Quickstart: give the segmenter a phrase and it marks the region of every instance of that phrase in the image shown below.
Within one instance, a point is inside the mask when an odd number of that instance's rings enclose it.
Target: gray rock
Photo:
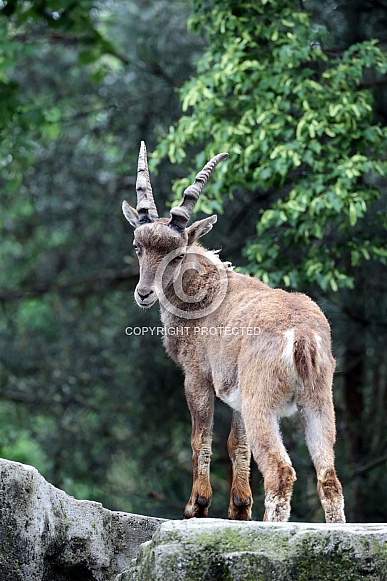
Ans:
[[[187,521],[171,521],[107,510],[96,502],[76,500],[49,484],[34,468],[0,459],[0,581],[218,581],[242,580],[261,581],[351,581],[364,580],[387,581],[387,524],[328,525],[322,524],[239,522],[216,519],[194,519]]]
[[[328,581],[387,580],[387,524],[329,525],[325,524],[273,523],[225,521],[218,519],[193,519],[189,521],[169,521],[161,525],[151,540],[143,545],[135,563],[131,569],[117,577],[117,581],[227,581],[231,580],[270,581]]]
[[[132,560],[137,554],[140,544],[149,539],[164,520],[119,512],[108,511],[98,502],[76,500],[50,484],[33,467],[0,459],[0,581],[110,581],[130,566]]]

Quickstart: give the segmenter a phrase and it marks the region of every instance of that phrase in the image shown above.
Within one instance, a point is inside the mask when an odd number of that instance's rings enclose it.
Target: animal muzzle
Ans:
[[[145,287],[138,285],[137,286],[134,294],[136,302],[140,307],[145,308],[149,308],[155,303],[157,299],[157,295],[153,287]]]

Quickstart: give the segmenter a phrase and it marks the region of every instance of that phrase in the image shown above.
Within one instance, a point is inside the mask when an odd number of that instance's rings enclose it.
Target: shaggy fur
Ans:
[[[134,297],[141,308],[149,308],[160,298],[161,319],[165,327],[164,346],[169,355],[184,370],[186,399],[192,418],[193,483],[192,492],[184,511],[185,518],[207,516],[211,500],[210,465],[213,419],[214,394],[233,408],[233,417],[228,445],[233,472],[228,515],[233,519],[250,520],[253,501],[249,481],[249,468],[251,452],[264,478],[265,494],[265,521],[285,521],[289,518],[292,489],[296,476],[280,434],[279,424],[281,417],[298,411],[304,425],[306,442],[317,473],[317,489],[327,522],[345,522],[342,489],[334,468],[335,419],[332,398],[332,382],[335,364],[332,354],[329,324],[318,306],[306,295],[271,288],[259,280],[233,272],[228,265],[199,245],[197,239],[211,229],[216,217],[206,218],[179,232],[171,226],[171,220],[157,218],[141,225],[137,223],[135,211],[127,205],[123,209],[126,217],[135,227],[134,241],[140,264],[140,278]],[[226,289],[225,295],[219,305],[214,308],[218,295]],[[174,257],[164,265],[165,257],[172,252]]]

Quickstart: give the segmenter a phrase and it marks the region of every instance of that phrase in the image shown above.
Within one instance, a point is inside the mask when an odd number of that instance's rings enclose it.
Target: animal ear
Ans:
[[[125,201],[122,204],[122,210],[125,217],[130,224],[135,228],[139,227],[139,217],[137,211],[133,208]]]
[[[217,220],[217,215],[212,215],[202,220],[194,222],[187,230],[188,238],[188,244],[190,245],[196,240],[210,231]]]

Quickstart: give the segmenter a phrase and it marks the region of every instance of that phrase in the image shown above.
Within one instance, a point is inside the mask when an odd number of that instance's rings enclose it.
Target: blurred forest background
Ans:
[[[108,508],[179,519],[191,488],[190,419],[184,397],[182,375],[164,353],[159,337],[125,335],[126,326],[158,326],[158,308],[143,312],[136,307],[132,296],[138,273],[131,231],[121,213],[122,199],[134,202],[137,153],[142,138],[153,155],[152,182],[159,210],[168,209],[191,175],[214,153],[229,150],[230,160],[219,168],[198,210],[223,214],[204,244],[222,250],[222,257],[274,285],[304,291],[318,301],[331,321],[337,365],[334,390],[337,419],[336,467],[344,487],[348,521],[378,522],[387,520],[387,370],[384,356],[387,332],[386,266],[387,132],[387,2],[383,0],[261,0],[253,2],[226,0],[0,0],[0,456],[33,465],[51,482],[75,497],[98,500]],[[292,520],[323,521],[316,490],[315,477],[297,418],[283,421],[283,433],[298,476],[293,499]],[[213,502],[210,516],[227,516],[230,469],[226,447],[231,414],[224,404],[217,402],[212,465]],[[263,480],[253,466],[254,519],[263,518]]]

